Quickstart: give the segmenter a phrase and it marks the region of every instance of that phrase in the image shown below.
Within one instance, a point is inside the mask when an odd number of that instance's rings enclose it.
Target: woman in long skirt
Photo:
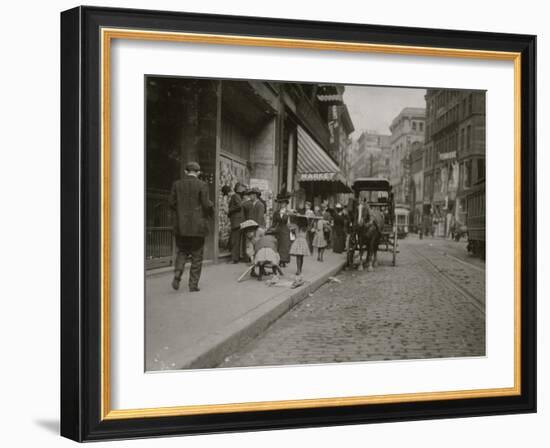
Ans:
[[[272,225],[275,229],[275,235],[278,241],[278,248],[280,259],[280,266],[285,267],[290,261],[290,250],[291,244],[288,209],[289,198],[285,195],[279,194],[276,200],[279,205],[279,209],[273,213]]]
[[[332,247],[334,253],[343,253],[345,249],[345,217],[342,206],[338,203],[336,206],[336,214],[334,215],[333,222],[332,241],[333,245]]]

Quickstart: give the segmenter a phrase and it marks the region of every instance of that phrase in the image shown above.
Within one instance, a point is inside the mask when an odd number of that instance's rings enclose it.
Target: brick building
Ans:
[[[465,222],[464,195],[473,184],[485,177],[485,91],[439,89],[428,89],[426,95],[426,110],[425,167],[425,180],[424,197],[425,211],[431,211],[437,228],[436,233],[441,236],[447,236],[453,220]]]

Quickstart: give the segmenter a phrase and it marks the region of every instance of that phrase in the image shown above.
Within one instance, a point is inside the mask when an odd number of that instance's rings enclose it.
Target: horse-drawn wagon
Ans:
[[[377,264],[377,255],[378,249],[392,253],[392,265],[396,266],[396,259],[398,242],[394,200],[391,185],[387,179],[379,178],[357,178],[353,184],[354,198],[349,202],[348,209],[350,216],[350,235],[348,247],[347,262],[348,267],[354,266],[355,252],[359,252],[359,270],[363,270],[363,252],[368,252],[365,262],[368,272]]]

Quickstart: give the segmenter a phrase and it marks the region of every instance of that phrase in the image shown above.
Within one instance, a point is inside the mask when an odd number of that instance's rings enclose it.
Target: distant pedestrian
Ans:
[[[315,215],[314,211],[312,210],[312,206],[311,202],[307,201],[306,200],[304,207],[304,214],[305,214],[307,218],[314,217]]]
[[[173,289],[178,290],[181,279],[187,259],[191,256],[191,265],[189,277],[189,288],[191,292],[199,291],[198,283],[201,275],[203,256],[204,241],[208,231],[207,219],[213,216],[214,208],[209,198],[208,185],[198,178],[200,171],[200,165],[195,162],[191,162],[186,165],[186,173],[183,178],[173,183],[169,201],[174,216],[174,231],[177,249],[174,274],[172,285]]]
[[[322,213],[323,218],[326,222],[326,224],[324,228],[324,236],[327,243],[327,248],[332,247],[332,225],[333,221],[332,214],[329,208]]]
[[[235,193],[230,197],[228,208],[228,216],[230,220],[231,228],[230,238],[231,258],[233,263],[237,263],[240,261],[242,246],[242,233],[240,227],[241,223],[245,221],[243,205],[243,197],[245,189],[244,185],[237,182],[234,189]]]
[[[333,253],[343,253],[345,249],[346,239],[345,230],[346,222],[346,218],[341,204],[336,204],[336,212],[333,219],[332,243]]]
[[[307,201],[305,203],[305,215],[308,219],[308,226],[306,230],[306,237],[310,253],[313,252],[313,247],[312,243],[314,234],[314,221],[312,218],[316,216],[313,210],[312,211],[312,206],[311,202]]]
[[[325,236],[326,229],[329,225],[328,221],[321,217],[321,219],[318,219],[314,226],[315,234],[313,240],[313,247],[317,248],[318,254],[317,261],[324,262],[323,258],[324,252],[328,244]]]
[[[278,249],[280,257],[280,266],[285,267],[290,261],[290,253],[291,239],[289,223],[289,216],[288,212],[289,196],[283,193],[278,195],[276,201],[279,205],[278,209],[273,213],[272,224],[275,229],[275,234],[278,241]]]

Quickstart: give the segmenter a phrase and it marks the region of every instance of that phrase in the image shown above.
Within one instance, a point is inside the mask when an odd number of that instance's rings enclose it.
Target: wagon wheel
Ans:
[[[351,237],[348,244],[347,257],[347,268],[352,268],[353,266],[354,257],[355,249],[355,242]]]

